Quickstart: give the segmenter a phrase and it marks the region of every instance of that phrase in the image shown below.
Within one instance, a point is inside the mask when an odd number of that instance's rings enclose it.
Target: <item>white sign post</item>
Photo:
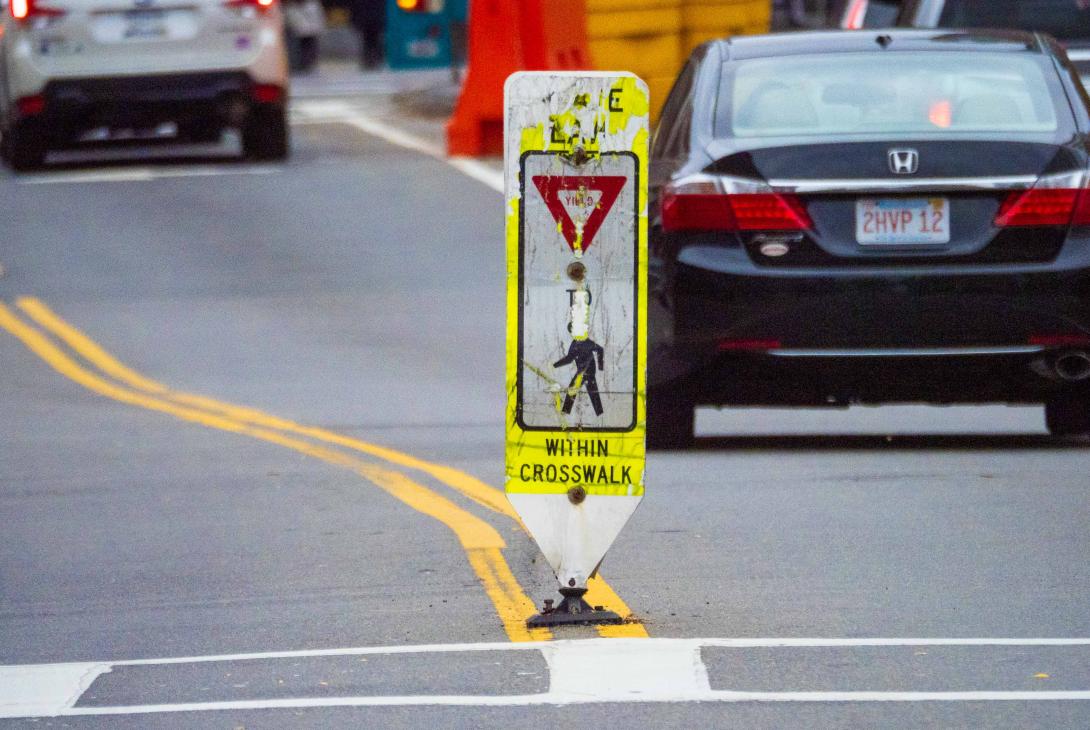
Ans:
[[[564,598],[558,607],[531,619],[530,626],[621,620],[615,613],[590,608],[582,597],[600,562],[642,499],[644,487],[645,437],[648,93],[645,83],[631,74],[579,72],[525,72],[512,75],[506,83],[505,164],[506,168],[508,293],[506,494],[557,575]]]

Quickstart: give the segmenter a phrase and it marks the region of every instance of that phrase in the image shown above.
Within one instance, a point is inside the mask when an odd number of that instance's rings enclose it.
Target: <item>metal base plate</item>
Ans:
[[[553,612],[545,614],[538,614],[528,619],[527,624],[528,628],[537,628],[564,625],[621,624],[624,620],[617,614],[610,611],[592,611],[575,614]]]
[[[605,610],[601,607],[592,607],[581,597],[585,590],[562,589],[562,593],[565,597],[555,609],[551,607],[551,601],[547,601],[545,610],[527,620],[527,627],[532,628],[537,628],[566,625],[616,624],[624,623],[622,617],[611,611]]]

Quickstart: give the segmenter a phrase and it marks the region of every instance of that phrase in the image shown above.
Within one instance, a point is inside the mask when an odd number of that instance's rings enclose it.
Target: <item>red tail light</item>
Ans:
[[[282,101],[284,97],[283,89],[280,86],[268,84],[256,84],[252,90],[252,97],[256,102],[263,103],[276,103]]]
[[[1078,200],[1076,202],[1071,224],[1078,226],[1085,226],[1090,225],[1090,188],[1082,188],[1079,192]]]
[[[264,12],[268,10],[275,4],[276,0],[226,0],[224,6],[238,9],[253,8],[259,11]]]
[[[59,17],[66,14],[65,10],[58,8],[41,5],[34,0],[11,0],[9,7],[9,12],[14,19],[20,21],[26,21],[38,17]]]
[[[999,227],[1068,225],[1071,221],[1080,191],[1072,189],[1032,189],[1024,191],[1011,193],[1001,205],[994,223]]]
[[[739,230],[805,230],[813,226],[800,200],[794,194],[757,193],[755,194],[736,194],[727,196],[732,206]]]
[[[742,182],[703,177],[688,182],[681,181],[670,186],[664,192],[662,202],[662,228],[667,231],[697,230],[714,231],[805,230],[812,227],[812,223],[800,200],[794,194],[774,193],[762,183],[754,181]]]
[[[995,218],[995,225],[1001,227],[1090,225],[1090,191],[1087,187],[1088,179],[1083,172],[1074,172],[1042,178],[1029,190],[1011,192],[1000,206]]]
[[[30,96],[22,97],[17,100],[16,105],[21,116],[33,116],[41,114],[45,111],[46,101],[43,95]]]
[[[734,217],[732,208],[724,194],[720,193],[714,183],[707,181],[670,186],[664,192],[662,200],[662,228],[667,231],[696,230],[730,230],[733,226]]]

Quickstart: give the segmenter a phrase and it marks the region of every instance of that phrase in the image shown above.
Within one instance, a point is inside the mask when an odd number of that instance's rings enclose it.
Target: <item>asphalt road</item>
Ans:
[[[606,559],[602,573],[637,622],[596,643],[514,651],[519,611],[554,594],[555,582],[531,541],[493,499],[502,482],[504,275],[501,196],[487,184],[487,168],[467,171],[381,138],[381,128],[427,136],[428,124],[398,121],[377,93],[301,103],[291,162],[254,166],[220,158],[215,150],[166,150],[156,164],[93,158],[31,176],[0,175],[0,326],[0,665],[0,705],[39,692],[45,705],[33,718],[0,720],[5,726],[182,727],[498,726],[579,722],[603,726],[910,727],[1085,727],[1090,721],[1090,695],[1046,695],[1090,691],[1088,448],[1048,440],[1039,409],[906,407],[827,412],[741,410],[698,413],[699,448],[649,458],[647,498]],[[156,704],[151,714],[47,718],[51,700],[75,686],[77,711]],[[462,699],[381,706],[358,698],[426,695]],[[581,646],[600,647],[593,661],[573,671],[569,659]],[[598,704],[572,704],[582,682],[599,689]],[[553,632],[556,640],[599,638],[592,628]],[[661,701],[624,696],[630,680]],[[402,655],[364,649],[423,646]],[[788,639],[844,639],[781,646]],[[887,693],[948,693],[942,698]]]

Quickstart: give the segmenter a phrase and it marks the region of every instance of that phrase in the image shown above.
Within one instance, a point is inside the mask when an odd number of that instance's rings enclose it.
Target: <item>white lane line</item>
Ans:
[[[153,180],[151,168],[128,168],[130,169],[94,171],[71,173],[39,173],[32,176],[23,176],[18,179],[18,183],[24,185],[31,185],[61,183],[127,182]]]
[[[504,193],[504,176],[502,172],[474,158],[460,156],[448,157],[441,146],[383,121],[370,117],[347,103],[334,100],[330,101],[306,101],[293,105],[293,111],[299,115],[295,123],[342,123],[351,125],[366,133],[394,145],[417,152],[447,163],[469,177],[500,193]]]
[[[223,166],[202,166],[163,168],[145,167],[77,172],[40,173],[21,177],[16,182],[25,185],[119,182],[140,182],[170,178],[223,176],[234,175],[265,175],[279,172],[280,168],[274,166],[244,167],[227,165]]]
[[[807,648],[895,646],[1090,646],[1090,638],[716,638],[672,639],[666,638],[642,639],[596,639],[565,641],[508,643],[504,642],[419,645],[407,645],[301,650],[125,660],[109,662],[111,666],[160,665],[271,659],[403,654],[541,650],[574,642],[582,646],[598,646],[613,647],[629,644],[639,647],[646,646],[690,648],[695,647],[760,648],[795,647]]]
[[[285,651],[165,658],[126,660],[110,662],[112,666],[126,666],[159,665],[275,659],[405,654],[498,651],[515,651],[538,650],[548,642],[497,643],[477,643],[430,645],[415,645],[376,647],[366,647]]]
[[[351,112],[345,116],[343,121],[371,135],[379,138],[389,143],[438,159],[446,159],[443,149],[429,141],[380,121],[355,112]]]
[[[552,692],[534,695],[457,696],[400,696],[313,698],[105,707],[75,707],[59,712],[56,716],[123,715],[193,712],[347,707],[434,706],[497,707],[558,706],[609,703],[668,703],[691,702],[746,703],[800,703],[953,702],[1031,702],[1090,701],[1090,691],[1012,691],[946,692],[739,692],[710,690],[699,694],[683,695],[670,693],[635,695],[621,699],[611,696],[599,697],[587,692],[576,695],[564,695]]]
[[[467,157],[452,157],[447,159],[448,163],[468,176],[482,183],[500,193],[504,193],[504,177],[503,172],[494,169],[476,159]]]
[[[110,665],[103,663],[67,663],[23,666],[0,666],[0,718],[55,716],[73,707],[80,697],[98,676],[110,670]]]
[[[799,647],[805,648],[862,647],[887,646],[891,647],[936,646],[1090,646],[1090,638],[752,638],[709,638],[705,639],[683,640],[676,641],[695,641],[703,646],[737,648],[776,648]]]
[[[707,639],[601,639],[527,643],[495,643],[373,647],[216,655],[76,664],[54,664],[0,667],[0,718],[82,715],[116,715],[214,711],[331,707],[429,706],[526,706],[607,703],[716,702],[724,703],[865,702],[1090,701],[1090,690],[1041,691],[779,691],[775,692],[712,690],[700,652],[702,647],[768,647],[1024,646],[1029,647],[1090,646],[1090,638],[746,638]],[[74,705],[95,678],[114,667],[125,667],[306,657],[469,652],[485,651],[540,651],[550,669],[550,689],[545,693],[530,695],[435,695],[314,697],[99,707]]]
[[[329,121],[350,115],[353,108],[349,103],[339,100],[313,100],[291,103],[290,112],[293,124],[311,119],[319,121],[324,120]]]

